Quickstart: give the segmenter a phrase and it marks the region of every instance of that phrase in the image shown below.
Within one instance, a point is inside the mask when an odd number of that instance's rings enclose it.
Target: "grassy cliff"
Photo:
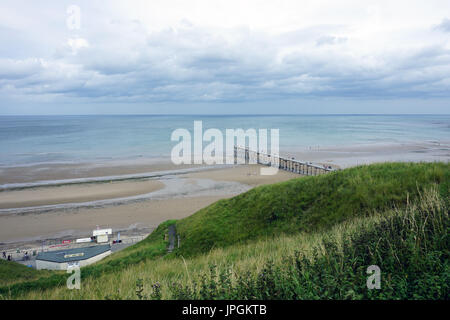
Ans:
[[[50,299],[67,298],[100,299],[173,298],[189,299],[218,298],[255,298],[312,299],[335,298],[339,299],[382,298],[448,298],[449,269],[448,264],[448,217],[449,165],[441,163],[416,164],[393,163],[358,167],[315,177],[304,177],[277,184],[258,187],[231,199],[219,201],[182,220],[166,222],[158,227],[147,239],[96,264],[82,269],[82,290],[69,291],[65,287],[66,274],[55,274],[20,283],[1,284],[0,293],[4,298]],[[382,290],[368,291],[365,285],[367,265],[378,264],[383,272],[383,286]],[[170,254],[166,254],[166,241],[167,226],[175,224],[181,239],[181,247]]]
[[[180,251],[184,256],[204,252],[212,248],[231,245],[252,239],[284,233],[289,234],[301,232],[309,232],[327,229],[336,224],[357,217],[362,217],[378,212],[396,207],[404,207],[408,200],[417,198],[420,192],[435,184],[439,186],[441,196],[448,197],[450,178],[449,164],[418,164],[390,163],[357,167],[320,176],[297,178],[286,182],[258,187],[231,199],[219,201],[201,210],[190,217],[177,222],[177,229],[181,236],[183,245]]]
[[[29,281],[38,279],[42,277],[45,277],[51,274],[51,272],[43,270],[41,271],[36,270],[23,265],[12,261],[0,260],[0,286],[4,286],[9,285],[16,283]]]

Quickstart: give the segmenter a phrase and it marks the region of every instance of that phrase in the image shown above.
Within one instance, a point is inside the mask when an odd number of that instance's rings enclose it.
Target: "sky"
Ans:
[[[0,115],[21,114],[228,114],[412,113],[450,114],[450,0],[407,1],[371,1],[219,0],[158,0],[100,1],[96,0],[46,1],[1,0],[0,8]]]

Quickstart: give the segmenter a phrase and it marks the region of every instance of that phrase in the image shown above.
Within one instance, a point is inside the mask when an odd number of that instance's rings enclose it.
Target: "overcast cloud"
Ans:
[[[261,103],[265,106],[264,113],[270,112],[270,106],[287,100],[290,112],[302,112],[303,101],[314,101],[314,105],[340,106],[335,101],[348,101],[355,113],[359,111],[358,106],[370,101],[370,107],[362,112],[378,113],[373,101],[391,101],[402,113],[408,110],[403,104],[413,102],[411,112],[433,112],[448,113],[450,96],[450,1],[305,1],[71,1],[5,1],[0,2],[0,114],[29,113],[96,113],[98,105],[118,105],[111,113],[155,112],[155,106],[165,107],[155,113],[198,112],[195,105],[239,105],[240,111],[251,113],[253,104]],[[73,14],[67,11],[71,4],[80,7],[81,28],[70,29],[67,23]]]

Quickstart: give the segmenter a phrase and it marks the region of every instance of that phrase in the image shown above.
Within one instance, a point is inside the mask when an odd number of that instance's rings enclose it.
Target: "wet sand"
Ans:
[[[148,180],[144,181],[130,181],[90,184],[66,185],[55,187],[46,187],[0,192],[0,209],[9,208],[16,208],[76,202],[84,202],[98,200],[118,198],[141,194],[149,193],[160,189],[165,186],[162,182],[155,180]]]
[[[73,238],[89,236],[96,226],[112,228],[126,234],[127,231],[147,233],[162,222],[171,219],[181,219],[220,199],[231,197],[258,185],[286,180],[299,177],[299,175],[280,170],[276,176],[261,176],[259,165],[241,165],[198,172],[179,174],[175,176],[168,175],[153,179],[116,181],[111,183],[103,183],[50,186],[0,192],[0,209],[13,208],[24,208],[31,206],[42,206],[52,204],[80,204],[86,201],[121,198],[129,196],[147,195],[151,198],[114,204],[101,205],[92,207],[58,208],[42,212],[34,209],[30,212],[9,213],[0,210],[0,243],[7,247],[28,244],[39,244],[40,240],[60,238]],[[62,176],[52,176],[51,179],[73,178],[72,174],[67,173]],[[46,180],[50,178],[40,175],[28,181]],[[164,167],[158,165],[145,170],[159,170]]]
[[[195,178],[212,179],[218,181],[231,181],[240,183],[248,185],[253,187],[260,185],[274,183],[288,180],[293,178],[297,178],[301,177],[300,175],[285,171],[279,170],[277,174],[272,176],[270,175],[261,175],[260,172],[261,166],[257,165],[245,165],[241,166],[237,166],[231,169],[217,169],[213,171],[206,171],[190,173],[185,176],[191,178]]]
[[[143,160],[123,161],[119,162],[93,163],[65,164],[44,164],[16,167],[0,167],[0,184],[32,182],[39,181],[83,178],[135,174],[168,170],[175,170],[194,167],[194,165],[174,165],[168,159],[154,160]]]

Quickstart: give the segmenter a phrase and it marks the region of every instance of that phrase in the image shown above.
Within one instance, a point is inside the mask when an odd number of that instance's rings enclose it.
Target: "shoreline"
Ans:
[[[161,174],[165,174],[169,171],[182,173],[186,170],[204,170],[215,169],[214,166],[196,165],[175,165],[167,158],[160,157],[158,158],[140,158],[123,160],[114,160],[94,162],[62,163],[42,163],[12,166],[0,166],[0,190],[7,188],[31,187],[36,183],[58,184],[60,180],[67,180],[67,183],[79,183],[115,180],[121,180],[147,178],[154,176],[156,172],[161,171]],[[345,168],[361,164],[388,161],[450,161],[450,141],[391,142],[387,143],[359,144],[338,146],[322,146],[294,147],[288,150],[280,150],[280,155],[284,157],[293,157],[301,161],[311,162],[323,165],[332,165],[339,168]],[[215,167],[226,167],[231,165],[222,164]]]

